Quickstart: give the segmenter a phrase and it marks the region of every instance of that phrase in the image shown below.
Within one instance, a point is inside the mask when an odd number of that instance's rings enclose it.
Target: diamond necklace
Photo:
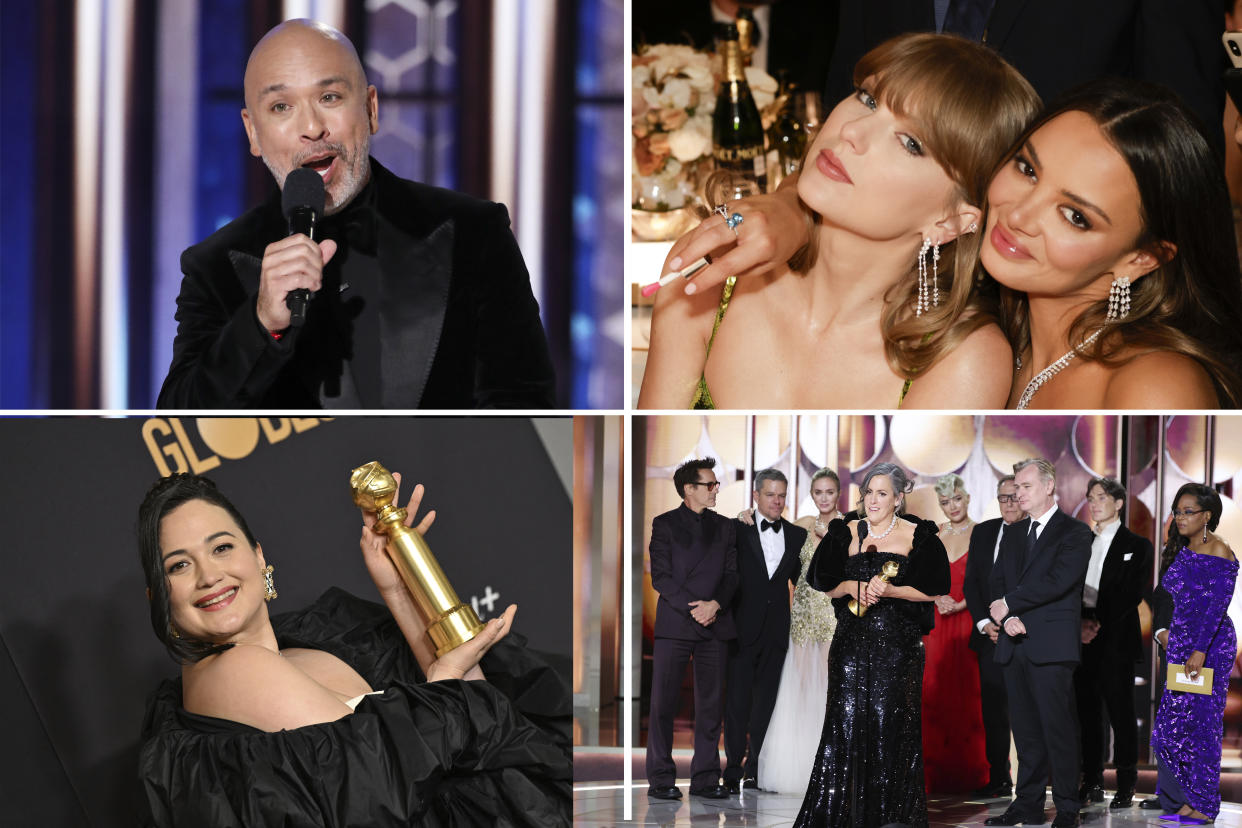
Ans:
[[[1067,366],[1072,359],[1076,356],[1079,350],[1087,347],[1099,337],[1103,329],[1101,328],[1090,335],[1076,348],[1071,349],[1032,378],[1023,392],[1016,406],[1017,411],[1027,409],[1031,400],[1039,388]],[[1020,357],[1015,360],[1017,367],[1021,367]]]
[[[887,537],[893,530],[897,521],[897,515],[895,511],[894,512],[888,528],[881,534],[871,534],[870,536],[872,540],[881,540]],[[871,525],[869,520],[867,520],[868,526],[872,533],[875,531],[874,526]]]
[[[968,531],[975,525],[973,521],[967,521],[966,525],[963,528],[959,529],[954,528],[950,522],[946,527],[946,533],[956,535],[961,535]]]

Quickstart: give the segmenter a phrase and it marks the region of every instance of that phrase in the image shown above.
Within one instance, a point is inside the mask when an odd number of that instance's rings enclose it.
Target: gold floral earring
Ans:
[[[169,633],[173,638],[180,639],[181,637],[179,633],[170,621],[169,624]]]
[[[268,602],[278,597],[278,593],[275,587],[273,573],[275,568],[271,565],[268,565],[261,571],[264,579],[265,599]]]

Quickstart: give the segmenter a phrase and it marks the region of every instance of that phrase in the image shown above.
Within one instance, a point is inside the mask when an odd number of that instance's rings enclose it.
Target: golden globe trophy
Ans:
[[[350,480],[354,503],[363,509],[377,513],[372,530],[386,536],[386,549],[413,598],[427,625],[427,632],[435,646],[437,657],[472,639],[484,628],[472,607],[460,601],[425,541],[417,531],[405,525],[407,510],[393,503],[397,490],[396,482],[391,473],[378,462],[374,461],[352,470]]]
[[[899,570],[899,565],[894,561],[888,561],[882,567],[880,578],[887,582],[897,575]],[[868,610],[868,605],[861,604],[855,599],[850,599],[848,606],[849,610],[858,617],[862,617]]]

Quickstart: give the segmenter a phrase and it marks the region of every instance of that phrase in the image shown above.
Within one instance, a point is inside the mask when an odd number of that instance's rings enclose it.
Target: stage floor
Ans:
[[[633,807],[633,820],[622,820],[624,796],[621,782],[581,782],[574,786],[574,828],[607,828],[622,825],[695,826],[746,826],[750,828],[778,828],[792,825],[802,804],[802,796],[751,791],[723,800],[707,800],[688,796],[688,781],[677,782],[684,799],[674,802],[648,799],[646,782],[634,785],[629,794]],[[1003,812],[1009,799],[975,800],[964,797],[932,796],[928,802],[929,822],[933,828],[981,826],[986,817]],[[1160,810],[1142,810],[1136,803],[1145,795],[1136,795],[1134,807],[1111,812],[1107,806],[1112,794],[1111,790],[1103,804],[1094,804],[1082,812],[1082,824],[1105,828],[1156,827],[1167,825],[1159,820]],[[1217,828],[1242,828],[1242,804],[1222,803],[1221,813],[1213,825]],[[1048,823],[1055,814],[1049,794],[1047,802]]]

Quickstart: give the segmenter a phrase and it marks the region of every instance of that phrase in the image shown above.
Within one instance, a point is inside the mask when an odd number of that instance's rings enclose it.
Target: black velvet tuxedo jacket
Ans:
[[[1143,654],[1138,607],[1150,578],[1153,549],[1150,541],[1121,526],[1114,537],[1105,556],[1099,584],[1097,604],[1094,608],[1083,607],[1083,617],[1096,619],[1101,625],[1095,641],[1105,650],[1132,661],[1140,660]]]
[[[739,590],[734,606],[734,615],[740,644],[744,646],[761,643],[765,646],[786,647],[790,628],[790,603],[788,587],[796,582],[801,571],[800,552],[808,534],[805,530],[781,518],[782,534],[784,542],[784,554],[773,575],[769,577],[759,534],[761,523],[751,526],[735,520],[737,543],[737,563],[739,575]]]
[[[700,516],[684,505],[653,518],[650,549],[652,587],[659,594],[654,631],[655,637],[688,640],[715,639],[726,640],[737,638],[732,607],[738,586],[736,555],[735,521],[705,509]],[[714,623],[706,627],[693,619],[689,602],[699,600],[715,600],[721,607]]]
[[[1026,538],[1032,521],[1028,518],[1005,527],[998,557],[990,577],[991,600],[1004,598],[1008,606],[1008,617],[1018,616],[1028,631],[1022,644],[1029,661],[1035,664],[1080,662],[1081,648],[1081,597],[1091,550],[1092,532],[1085,524],[1070,517],[1058,509],[1048,520],[1031,552],[1026,551]],[[1016,643],[1002,628],[994,657],[999,664],[1008,664]]]
[[[396,177],[372,158],[371,173],[375,189],[378,333],[379,366],[365,366],[378,375],[379,399],[363,404],[384,409],[431,408],[544,408],[553,406],[553,370],[529,278],[503,206]],[[308,304],[306,325],[274,340],[259,324],[255,307],[265,246],[288,235],[278,193],[183,253],[173,360],[157,401],[160,408],[324,408],[319,389],[340,383],[342,357],[349,357],[351,334],[337,334],[327,296],[318,296]]]
[[[1174,90],[1205,125],[1210,142],[1221,153],[1225,147],[1222,120],[1224,99],[1221,3],[1207,0],[996,0],[986,29],[985,42],[1024,75],[1046,103],[1080,83],[1105,76],[1123,76],[1159,83]],[[859,58],[876,45],[903,32],[935,31],[933,0],[841,0],[840,24],[826,87],[825,110],[851,93],[853,69]]]
[[[969,542],[967,563],[963,586],[968,611],[971,615],[973,624],[969,642],[969,647],[984,656],[990,657],[994,652],[994,645],[989,638],[978,630],[979,621],[990,620],[991,593],[989,583],[994,566],[993,553],[998,535],[1004,526],[1003,518],[994,518],[977,524],[972,531]]]

